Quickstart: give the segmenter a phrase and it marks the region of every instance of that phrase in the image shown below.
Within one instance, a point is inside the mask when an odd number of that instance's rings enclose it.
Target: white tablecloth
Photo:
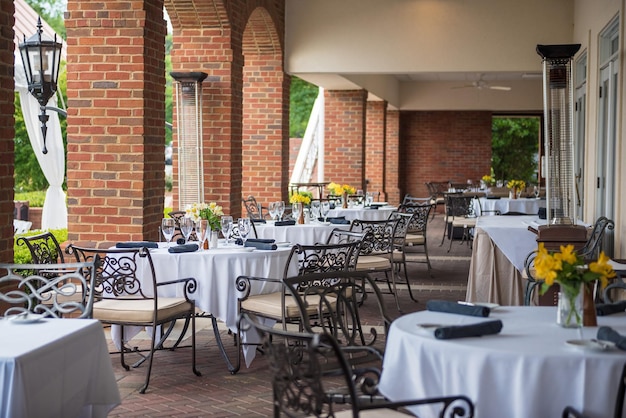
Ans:
[[[109,411],[121,402],[102,326],[98,320],[76,319],[46,319],[39,322],[27,324],[16,324],[6,320],[0,320],[0,333],[2,342],[0,344],[0,417],[6,418],[25,417],[43,418],[48,417],[106,417]]]
[[[466,395],[475,403],[477,418],[505,417],[510,418],[559,417],[565,405],[574,406],[591,418],[610,417],[615,404],[618,383],[626,358],[626,352],[615,349],[608,351],[586,351],[567,345],[566,341],[580,338],[578,330],[562,328],[556,324],[556,307],[506,307],[492,311],[490,318],[483,318],[425,311],[404,315],[393,322],[387,340],[381,380],[379,390],[393,401],[437,396]],[[502,319],[503,328],[500,334],[473,338],[438,340],[417,327],[418,323],[457,324],[468,324],[492,319]],[[610,326],[622,334],[626,334],[626,313],[598,318],[598,324]],[[581,330],[584,339],[596,338],[598,327],[586,327]]]
[[[537,215],[540,208],[546,208],[546,199],[525,198],[513,199],[508,198],[492,199],[482,197],[474,201],[474,211],[480,217],[484,211],[484,215],[495,215],[494,211],[496,210],[503,214],[511,212],[521,213],[531,215]]]
[[[320,223],[299,224],[288,226],[275,226],[270,223],[266,224],[259,224],[255,225],[258,238],[269,239],[273,239],[277,242],[289,242],[293,244],[310,245],[326,242],[330,234],[335,228],[339,228],[348,230],[350,225],[331,224],[327,225]]]
[[[340,217],[342,216],[351,221],[356,219],[367,220],[384,220],[388,219],[391,213],[398,209],[397,207],[391,206],[382,206],[377,209],[365,208],[364,207],[342,208],[341,207],[330,210],[327,217]]]

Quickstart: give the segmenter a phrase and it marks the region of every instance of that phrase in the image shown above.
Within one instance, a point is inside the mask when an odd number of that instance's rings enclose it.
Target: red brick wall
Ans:
[[[13,262],[13,240],[14,180],[13,176],[14,172],[14,85],[13,66],[14,58],[13,54],[14,48],[13,32],[14,20],[14,5],[12,1],[2,1],[0,9],[0,25],[2,29],[0,33],[0,193],[3,197],[0,201],[0,247],[0,262]],[[35,28],[33,25],[33,33]]]
[[[386,125],[386,111],[387,103],[383,101],[367,101],[366,128],[365,167],[365,173],[366,181],[370,181],[367,185],[367,190],[372,192],[383,191],[385,169],[385,165],[387,161],[385,157]]]
[[[358,189],[362,189],[364,184],[365,170],[364,164],[365,158],[365,128],[367,92],[362,90],[344,91],[327,91],[325,93],[325,104],[324,173],[325,181],[352,185]]]
[[[478,180],[491,169],[491,134],[492,116],[491,112],[471,111],[467,112],[451,111],[401,112],[400,121],[401,154],[400,161],[400,188],[402,194],[408,193],[417,196],[427,196],[426,181],[451,181],[457,183],[465,183],[467,179]]]
[[[106,3],[69,0],[65,20],[68,47],[67,82],[68,107],[67,148],[68,222],[69,240],[102,244],[125,240],[157,239],[164,198],[164,164],[163,153],[165,129],[164,124],[164,47],[166,28],[163,18],[163,1],[139,1],[113,0]]]
[[[400,176],[399,163],[400,155],[399,151],[400,139],[399,125],[400,119],[400,111],[387,111],[386,117],[387,121],[386,124],[385,179],[385,183],[384,194],[380,196],[382,201],[386,201],[392,204],[396,204],[400,203],[402,196],[399,187]]]

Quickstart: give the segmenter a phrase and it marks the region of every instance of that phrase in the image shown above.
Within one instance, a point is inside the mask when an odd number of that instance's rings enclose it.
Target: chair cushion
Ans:
[[[241,302],[241,306],[242,310],[256,313],[265,317],[272,318],[278,320],[282,320],[283,316],[281,309],[281,304],[282,292],[271,293],[251,296]],[[290,295],[285,295],[285,317],[290,318],[299,317],[300,313],[298,306],[294,298]],[[308,315],[313,315],[317,314],[320,297],[312,294],[306,296],[307,305],[306,310]],[[334,304],[335,297],[330,296],[325,298]]]
[[[403,417],[412,416],[396,410],[385,408],[378,408],[380,409],[363,410],[359,412],[359,417],[364,418],[372,418]],[[337,418],[344,418],[353,417],[351,409],[335,413],[334,416]]]
[[[372,255],[370,256],[359,256],[357,262],[356,269],[361,271],[366,270],[372,270],[387,269],[391,267],[389,259],[385,257],[381,256],[376,256]]]
[[[134,300],[120,298],[116,299],[106,299],[94,303],[93,310],[93,317],[103,322],[107,322],[119,324],[133,324],[144,323],[149,324],[153,322],[154,314],[154,300],[150,299]],[[157,322],[163,321],[173,318],[183,316],[191,311],[193,306],[183,298],[158,298],[158,309]]]
[[[406,237],[405,238],[405,244],[414,245],[423,245],[425,242],[425,236],[421,234],[417,234],[407,233]]]
[[[471,228],[476,226],[476,222],[477,218],[453,217],[452,223],[453,227],[466,227]]]

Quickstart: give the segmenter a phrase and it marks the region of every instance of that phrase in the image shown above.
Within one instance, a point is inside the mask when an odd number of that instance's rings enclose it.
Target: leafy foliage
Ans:
[[[33,191],[31,192],[16,192],[14,199],[17,201],[29,201],[29,207],[43,207],[46,191]]]
[[[492,124],[492,167],[496,179],[501,180],[519,179],[531,183],[536,183],[537,161],[539,138],[539,118],[535,117],[527,118],[494,118]]]
[[[26,245],[17,245],[15,242],[19,236],[29,236],[36,235],[42,232],[41,230],[34,230],[26,233],[15,236],[14,241],[14,263],[24,264],[32,262],[32,258],[29,250]],[[59,243],[67,242],[68,234],[67,229],[60,229],[56,230],[49,230],[55,237]]]
[[[303,138],[313,105],[318,93],[318,87],[303,80],[297,77],[293,76],[291,81],[290,98],[290,121],[289,134],[291,138]]]

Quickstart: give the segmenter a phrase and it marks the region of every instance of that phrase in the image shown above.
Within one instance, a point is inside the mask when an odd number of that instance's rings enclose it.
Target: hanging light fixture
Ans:
[[[24,34],[24,42],[19,45],[20,53],[24,68],[29,91],[37,100],[40,106],[41,111],[39,118],[41,125],[43,140],[42,153],[47,154],[46,142],[47,124],[49,117],[46,112],[48,110],[53,110],[66,116],[66,112],[55,107],[47,106],[49,100],[57,92],[57,87],[62,47],[62,43],[57,41],[56,33],[53,40],[43,33],[41,18],[38,18],[37,28],[37,32],[27,39]]]

